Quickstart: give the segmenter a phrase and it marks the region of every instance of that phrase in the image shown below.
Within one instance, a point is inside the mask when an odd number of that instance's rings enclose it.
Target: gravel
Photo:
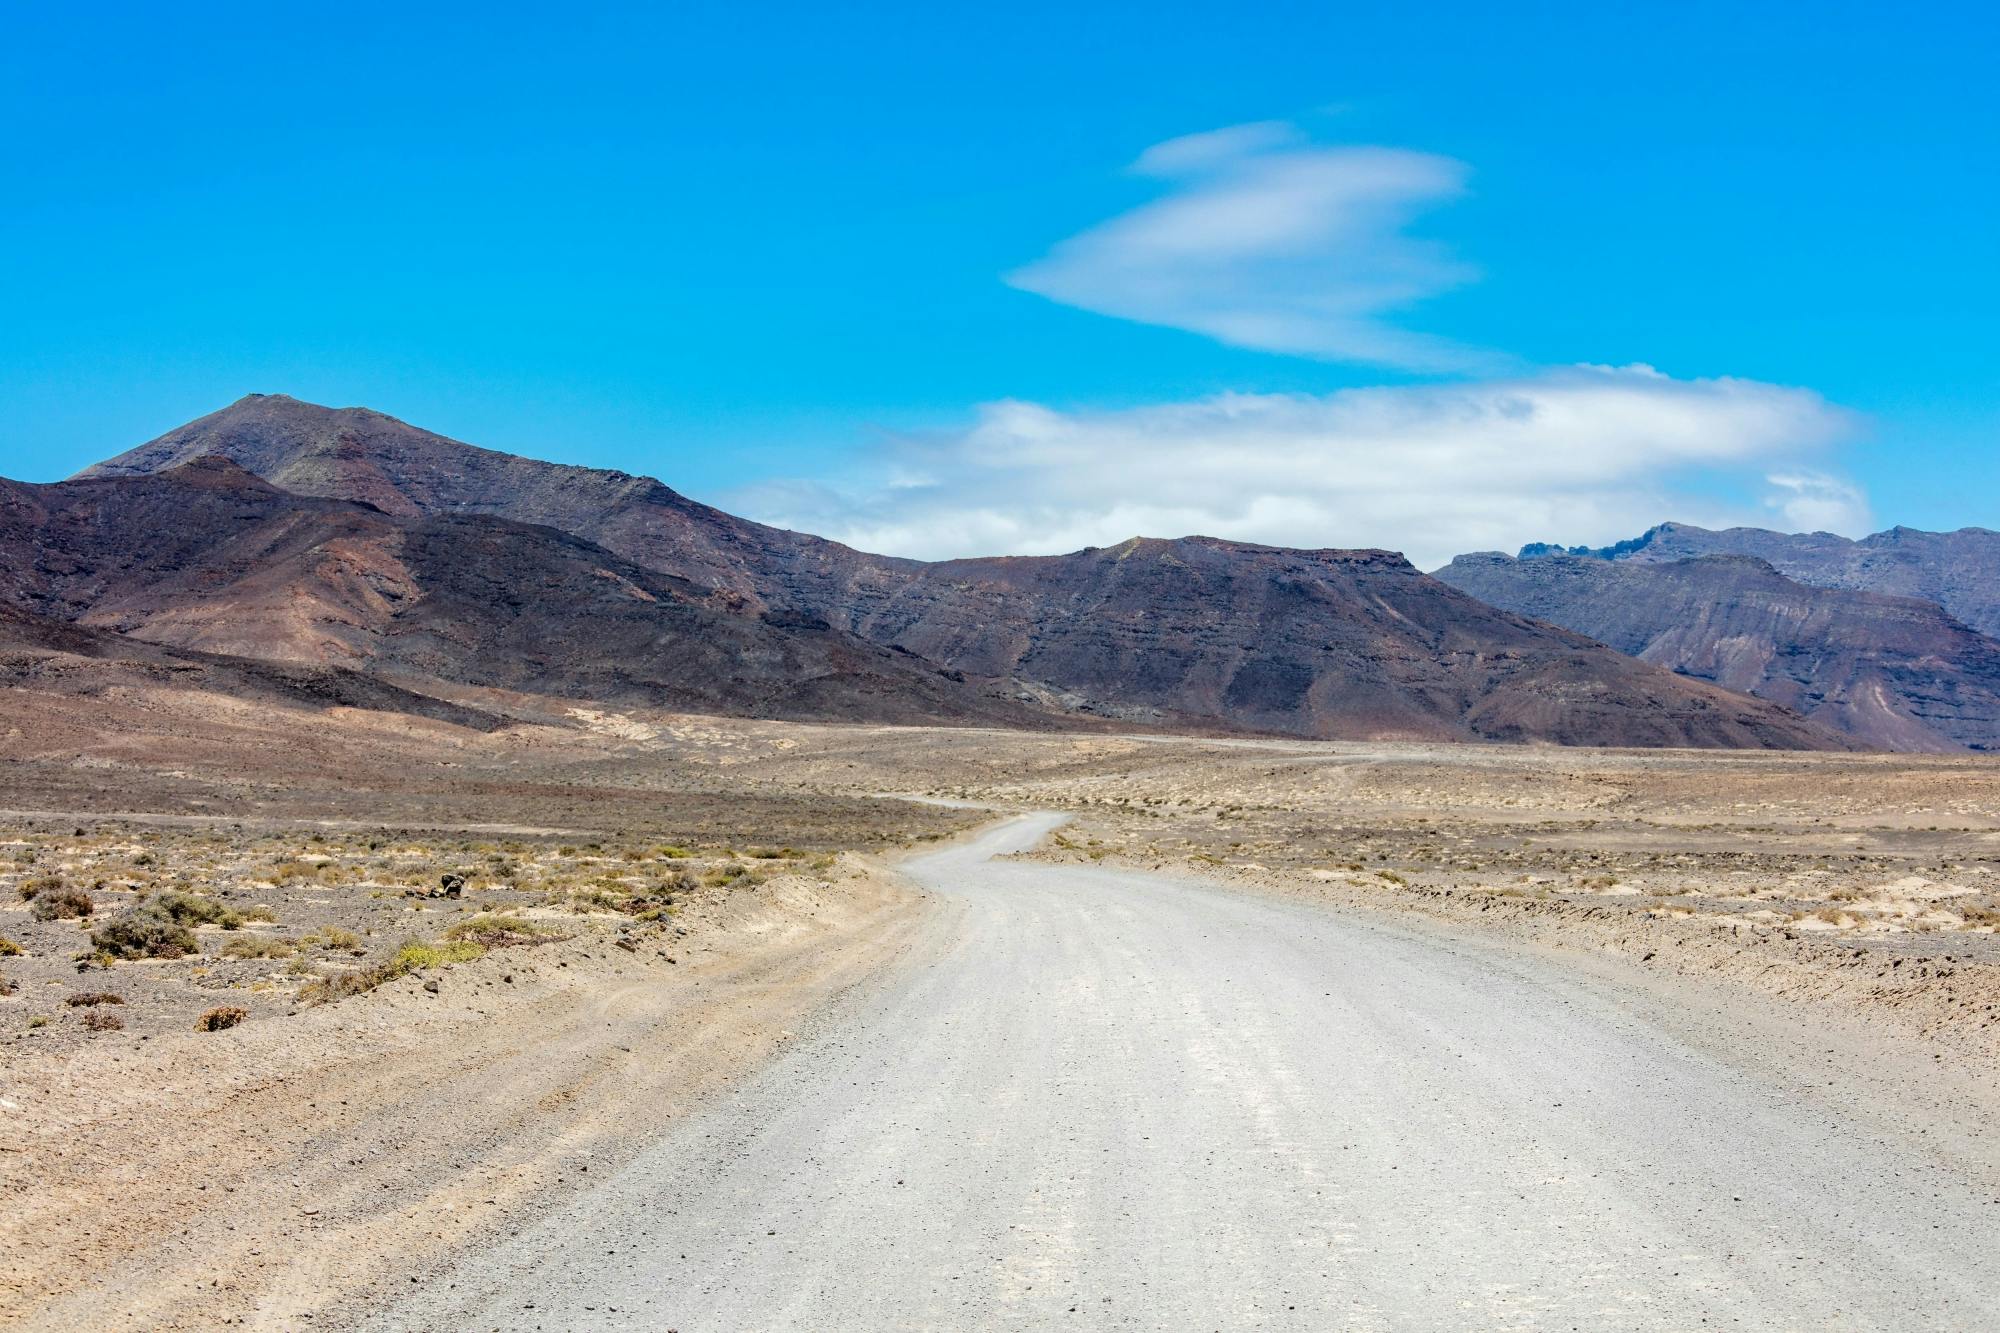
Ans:
[[[1475,944],[1423,923],[1400,925],[1138,873],[987,858],[1034,844],[1058,819],[1023,819],[907,867],[940,897],[924,937],[887,976],[830,1008],[780,1057],[568,1206],[411,1287],[379,1328],[612,1329],[1399,1329],[1543,1327],[1983,1328],[2000,1304],[2000,1161],[1949,1155],[1853,1104],[1877,1094],[1851,1081],[1839,1099],[1801,1093],[1828,1073],[1860,1067],[1866,1052],[1841,1031],[1795,1031],[1796,1046],[1756,1041],[1758,1014],[1702,1033],[1697,1003],[1668,1017],[1593,969]]]

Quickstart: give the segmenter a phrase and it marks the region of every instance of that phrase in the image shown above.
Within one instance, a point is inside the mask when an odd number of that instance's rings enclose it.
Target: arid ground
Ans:
[[[2000,766],[1988,759],[1265,742],[748,722],[551,707],[541,721],[484,733],[405,717],[230,704],[164,687],[88,700],[12,690],[0,702],[0,1172],[0,1320],[30,1327],[336,1327],[389,1317],[456,1264],[602,1187],[778,1057],[821,1017],[950,954],[950,895],[896,870],[901,858],[1024,811],[1070,817],[1014,856],[1041,865],[1116,868],[1346,922],[1384,923],[1629,993],[1682,1016],[1655,1036],[1678,1052],[1735,1044],[1751,1077],[1897,1140],[1896,1155],[1999,1198],[2000,1048]]]

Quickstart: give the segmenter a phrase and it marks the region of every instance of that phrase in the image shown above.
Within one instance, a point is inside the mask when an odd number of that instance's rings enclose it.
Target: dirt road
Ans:
[[[987,859],[1034,843],[1054,819],[1035,817],[911,864],[910,874],[941,897],[926,934],[887,981],[830,1006],[787,1052],[565,1209],[421,1282],[375,1322],[385,1328],[774,1330],[895,1329],[1980,1328],[2000,1305],[2000,1151],[1965,1127],[1911,1115],[1911,1080],[1854,1036],[1692,998],[1684,1005],[1577,967],[1409,926],[1128,872]]]

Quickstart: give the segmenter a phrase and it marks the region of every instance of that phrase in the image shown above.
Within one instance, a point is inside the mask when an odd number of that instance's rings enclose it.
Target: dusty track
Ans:
[[[1449,932],[1133,873],[986,859],[1033,841],[1052,821],[1033,818],[913,864],[913,875],[946,899],[891,985],[856,991],[733,1096],[710,1104],[568,1207],[432,1276],[377,1317],[381,1328],[772,1330],[982,1328],[1980,1328],[2000,1304],[2000,1163],[1990,1146],[1983,1109],[1936,1110],[1901,1064],[1855,1032],[1808,1025],[1685,986],[1677,995]]]

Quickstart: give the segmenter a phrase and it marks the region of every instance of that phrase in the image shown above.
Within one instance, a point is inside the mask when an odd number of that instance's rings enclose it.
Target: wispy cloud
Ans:
[[[1495,356],[1396,326],[1385,318],[1474,278],[1474,270],[1437,243],[1407,234],[1413,217],[1464,192],[1467,168],[1450,158],[1395,148],[1314,145],[1289,124],[1264,121],[1176,139],[1149,148],[1130,170],[1165,184],[1164,196],[1061,242],[1043,258],[1007,275],[1013,286],[1093,312],[1201,333],[1232,345],[1305,356],[1425,371],[1460,371],[1493,365]]]
[[[1429,569],[1468,549],[1512,548],[1531,540],[1600,543],[1632,535],[1668,516],[1712,524],[1769,519],[1702,498],[1720,480],[1767,493],[1767,504],[1795,523],[1853,531],[1867,515],[1859,494],[1803,464],[1854,429],[1854,418],[1809,391],[1737,379],[1679,380],[1644,367],[1577,367],[1478,383],[1352,389],[1321,396],[1235,394],[1115,411],[1064,411],[1018,401],[987,404],[963,432],[887,441],[870,474],[847,485],[797,484],[760,488],[736,499],[759,519],[822,533],[865,549],[930,558],[999,553],[1053,553],[1145,535],[1204,534],[1290,546],[1390,548]]]
[[[1865,495],[1824,468],[1824,451],[1855,432],[1856,418],[1808,390],[1734,378],[1674,379],[1645,366],[1530,369],[1401,326],[1411,307],[1476,275],[1445,248],[1409,234],[1415,216],[1464,192],[1467,168],[1448,158],[1394,148],[1317,146],[1287,122],[1258,122],[1172,140],[1145,150],[1130,170],[1164,185],[1162,197],[1071,238],[1008,278],[1014,285],[1090,311],[1198,332],[1228,343],[1286,353],[1459,375],[1458,382],[1347,389],[1322,395],[1230,394],[1112,410],[1063,410],[1018,400],[985,404],[963,431],[886,440],[861,472],[838,480],[764,486],[737,499],[755,517],[832,536],[865,549],[929,558],[1008,553],[1053,553],[1130,538],[1198,533],[1286,546],[1395,548],[1429,569],[1459,553],[1542,540],[1599,544],[1631,536],[1668,517],[1711,525],[1759,523],[1859,533],[1870,520]]]
[[[1845,480],[1817,470],[1797,470],[1773,473],[1766,478],[1769,488],[1764,502],[1785,529],[1795,531],[1825,531],[1859,537],[1873,520],[1864,491]]]

